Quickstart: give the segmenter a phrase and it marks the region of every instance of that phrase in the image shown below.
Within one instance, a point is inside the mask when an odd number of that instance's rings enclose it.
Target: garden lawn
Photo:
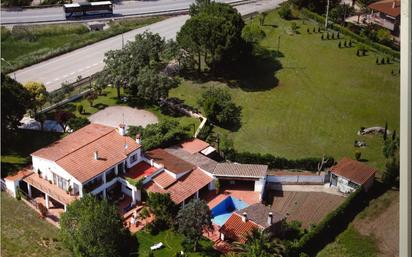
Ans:
[[[72,256],[71,252],[63,246],[58,237],[58,229],[44,220],[40,219],[39,214],[26,205],[26,204],[11,197],[7,194],[1,191],[1,256],[5,257],[12,256],[24,256],[41,257],[46,256],[55,257],[61,257]]]
[[[151,235],[149,232],[141,231],[136,234],[139,246],[139,256],[148,256],[150,251],[150,247],[160,242],[164,243],[164,247],[160,249],[153,252],[155,257],[170,257],[183,250],[182,243],[184,239],[182,235],[176,233],[171,230],[165,230],[156,235]],[[221,256],[219,252],[215,251],[212,246],[212,242],[206,239],[202,239],[200,243],[200,251],[195,253],[187,253],[188,257],[203,256]]]
[[[79,23],[51,25],[45,25],[25,26],[24,29],[20,26],[15,26],[11,31],[2,26],[1,29],[1,57],[5,59],[12,64],[11,68],[7,63],[2,63],[2,72],[9,72],[41,61],[49,58],[96,42],[116,35],[134,29],[160,21],[166,17],[151,17],[147,18],[130,19],[119,21],[113,21],[109,23],[110,28],[103,31],[89,31],[85,25]]]
[[[370,165],[383,171],[384,159],[382,155],[382,136],[356,136],[360,127],[383,126],[387,120],[390,131],[399,129],[399,63],[380,65],[375,64],[376,58],[384,56],[370,50],[366,56],[358,57],[355,52],[358,46],[354,41],[352,48],[338,48],[338,40],[321,40],[321,33],[307,33],[307,28],[313,29],[315,25],[303,20],[288,21],[281,19],[275,10],[267,15],[263,28],[267,36],[259,44],[271,54],[270,61],[260,61],[258,67],[246,66],[250,70],[257,71],[246,77],[239,73],[240,80],[220,79],[216,81],[199,82],[184,80],[179,87],[171,91],[171,95],[183,99],[188,104],[197,106],[197,98],[209,87],[219,87],[228,89],[235,102],[242,106],[242,127],[234,132],[218,129],[220,133],[227,134],[233,139],[236,150],[271,154],[289,158],[318,157],[324,154],[331,155],[337,159],[347,156],[353,158],[355,150],[360,150],[365,161]],[[355,139],[362,139],[368,144],[368,148],[358,149],[353,146]],[[280,57],[276,59],[281,63],[281,68],[276,68],[275,57],[280,35]],[[293,21],[298,25],[298,34],[292,34],[288,32]],[[392,75],[391,71],[397,74]]]

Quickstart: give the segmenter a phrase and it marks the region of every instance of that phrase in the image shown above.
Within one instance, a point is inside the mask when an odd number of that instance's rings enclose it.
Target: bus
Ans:
[[[65,13],[66,19],[75,18],[79,18],[83,16],[102,15],[113,15],[113,5],[111,1],[102,1],[98,2],[86,2],[80,3],[64,4],[63,8]]]

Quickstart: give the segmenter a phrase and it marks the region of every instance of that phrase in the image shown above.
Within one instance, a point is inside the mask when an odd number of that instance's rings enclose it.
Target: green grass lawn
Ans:
[[[176,253],[183,250],[182,243],[184,239],[182,235],[176,233],[171,230],[162,231],[156,235],[151,235],[150,233],[143,231],[139,232],[136,234],[139,246],[139,256],[148,256],[150,251],[150,247],[155,244],[161,242],[164,244],[164,247],[160,249],[153,252],[155,257],[170,257],[175,256]],[[222,256],[212,248],[212,242],[206,239],[205,239],[200,242],[201,248],[198,252],[194,253],[187,253],[189,257],[202,256]]]
[[[1,191],[1,256],[5,257],[12,256],[29,256],[36,257],[51,256],[61,257],[72,256],[71,252],[63,246],[58,237],[58,229],[44,220],[40,219],[38,213],[33,210],[21,201],[18,201]]]
[[[280,18],[276,11],[271,11],[266,19],[264,29],[266,36],[259,44],[273,55],[277,51],[278,39],[280,35],[280,52],[282,57],[277,58],[282,66],[279,69],[273,57],[269,60],[259,62],[257,67],[251,65],[249,75],[237,81],[227,80],[200,82],[185,80],[178,88],[171,90],[171,95],[183,99],[186,103],[196,106],[199,95],[209,87],[220,87],[228,89],[236,103],[242,106],[242,127],[234,133],[224,130],[217,130],[228,135],[233,139],[235,148],[240,151],[268,153],[289,158],[299,158],[313,156],[331,155],[338,159],[344,156],[354,158],[354,140],[359,139],[365,140],[369,147],[361,149],[363,159],[367,160],[369,165],[384,169],[384,159],[382,155],[382,140],[380,136],[356,136],[360,127],[383,126],[388,122],[390,130],[399,128],[399,75],[392,75],[391,71],[399,71],[399,63],[380,65],[375,64],[376,57],[381,55],[370,50],[366,56],[356,57],[357,43],[351,48],[338,49],[338,40],[321,40],[321,33],[306,33],[308,26],[311,30],[315,26],[301,20],[287,21]],[[298,34],[290,35],[288,29],[293,21],[298,25]]]
[[[350,226],[341,234],[340,234],[334,242],[326,246],[316,257],[373,257],[377,256],[378,250],[377,243],[375,239],[371,236],[367,236],[361,235],[354,227]]]
[[[17,26],[11,31],[2,26],[1,29],[1,57],[5,59],[12,64],[12,68],[7,63],[2,63],[2,72],[7,72],[21,68],[41,61],[56,55],[82,47],[127,31],[141,27],[164,19],[164,17],[151,17],[147,18],[131,19],[109,22],[110,28],[103,31],[94,31],[90,32],[83,24],[77,23],[69,24],[25,26],[23,30],[22,26]]]

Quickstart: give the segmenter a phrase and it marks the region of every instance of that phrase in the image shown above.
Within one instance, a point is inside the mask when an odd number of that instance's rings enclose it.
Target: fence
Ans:
[[[294,175],[268,175],[267,178],[267,182],[269,187],[273,184],[291,185],[296,184],[300,184],[304,185],[307,184],[318,185],[322,185],[327,181],[327,177],[324,172],[319,175],[299,175],[299,172],[295,172],[298,174]]]

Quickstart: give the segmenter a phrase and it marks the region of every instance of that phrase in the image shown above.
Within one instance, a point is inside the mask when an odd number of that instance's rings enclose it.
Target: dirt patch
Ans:
[[[124,122],[127,126],[140,126],[145,127],[149,124],[153,124],[158,122],[158,119],[155,114],[145,110],[139,109],[134,108],[126,106],[110,106],[92,115],[88,118],[92,123],[96,123],[105,125],[113,127],[117,127],[120,124]]]
[[[344,197],[321,192],[303,192],[281,191],[271,191],[270,193],[269,199],[273,199],[272,207],[277,211],[287,216],[287,220],[290,221],[296,220],[301,222],[303,228],[308,228],[312,224],[317,224],[330,212],[338,207],[345,199]]]
[[[377,240],[380,253],[378,256],[383,257],[394,257],[399,255],[399,191],[389,191],[370,204],[366,210],[368,214],[366,217],[358,218],[353,222],[355,227],[362,235],[372,235]],[[390,199],[390,204],[386,207],[387,203]]]

